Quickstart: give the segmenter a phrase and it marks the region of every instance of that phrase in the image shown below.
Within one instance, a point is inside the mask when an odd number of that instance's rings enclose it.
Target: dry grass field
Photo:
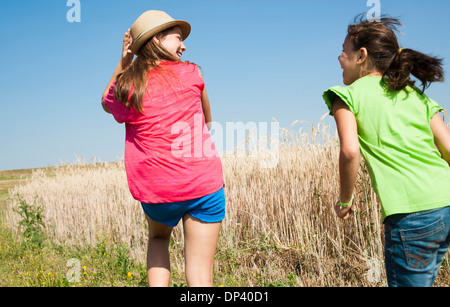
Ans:
[[[355,212],[349,221],[342,221],[335,216],[332,207],[338,197],[338,145],[336,137],[326,125],[320,124],[316,127],[302,128],[295,131],[282,130],[277,167],[263,168],[257,155],[246,155],[224,154],[222,158],[226,188],[227,215],[223,223],[217,251],[215,267],[215,285],[232,286],[356,286],[373,287],[386,286],[383,253],[383,226],[381,222],[380,206],[370,184],[370,180],[362,160],[355,196]],[[16,229],[20,218],[11,208],[18,206],[18,196],[32,206],[42,206],[46,236],[57,244],[75,246],[96,245],[101,237],[108,236],[112,241],[126,244],[130,248],[131,257],[137,261],[145,263],[147,238],[147,228],[140,204],[131,197],[128,189],[123,162],[87,164],[81,162],[52,169],[51,175],[43,170],[35,170],[25,182],[10,189],[5,217],[9,228]],[[174,285],[182,285],[184,281],[183,238],[182,229],[179,224],[175,229],[171,245],[172,279]],[[449,260],[447,255],[436,285],[449,286]]]

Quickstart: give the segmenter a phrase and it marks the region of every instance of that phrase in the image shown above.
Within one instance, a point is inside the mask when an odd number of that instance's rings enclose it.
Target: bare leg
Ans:
[[[147,257],[148,282],[150,287],[165,287],[169,286],[170,278],[170,269],[169,246],[170,238],[173,228],[169,226],[153,221],[148,216],[147,215],[146,217],[149,227],[149,233]]]
[[[213,287],[213,272],[214,258],[221,225],[221,222],[215,223],[205,223],[187,214],[183,218],[184,233],[185,241],[185,271],[187,284],[191,287]]]

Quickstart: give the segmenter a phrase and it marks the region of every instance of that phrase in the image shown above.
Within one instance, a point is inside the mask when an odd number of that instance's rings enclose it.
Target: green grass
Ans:
[[[15,210],[18,214],[22,214],[22,222],[18,229],[11,229],[5,221],[0,227],[0,287],[142,287],[147,286],[147,275],[144,258],[141,262],[132,261],[129,256],[130,247],[120,242],[112,241],[109,233],[97,235],[97,244],[79,246],[57,245],[45,236],[45,228],[39,207],[34,207],[21,200],[20,205]],[[218,261],[213,282],[217,286],[223,286],[246,287],[249,279],[264,287],[276,287],[295,286],[296,273],[289,273],[285,279],[275,280],[270,280],[264,275],[264,270],[257,272],[252,268],[242,264],[260,254],[259,264],[264,268],[265,259],[269,253],[274,257],[284,257],[270,237],[263,236],[258,239],[239,243],[234,249],[226,248],[225,242],[219,242],[216,258]],[[172,268],[171,277],[171,287],[187,287],[184,272]],[[183,246],[171,242],[171,258],[182,253]]]
[[[84,287],[123,286],[128,287],[147,286],[147,278],[145,266],[129,259],[129,247],[119,242],[112,242],[107,234],[98,235],[98,242],[93,246],[89,245],[83,246],[64,246],[55,244],[45,236],[45,229],[38,208],[34,208],[24,202],[20,203],[22,208],[17,208],[23,215],[22,225],[17,229],[11,229],[3,217],[3,213],[9,197],[8,189],[24,181],[31,176],[32,170],[0,171],[0,217],[1,222],[0,229],[0,287]]]
[[[16,210],[22,213],[22,222],[20,228],[11,228],[3,217],[5,205],[9,198],[8,188],[21,183],[31,176],[31,171],[23,170],[5,175],[0,171],[0,178],[9,178],[0,182],[0,287],[138,287],[147,286],[147,275],[144,258],[134,262],[129,256],[130,247],[121,242],[113,241],[109,233],[98,234],[96,244],[75,246],[54,244],[45,234],[45,224],[38,208],[22,201]],[[270,235],[255,236],[249,233],[246,240],[228,244],[227,240],[232,234],[221,236],[217,248],[214,281],[214,286],[243,287],[250,285],[265,287],[291,287],[298,286],[300,281],[305,282],[305,276],[313,282],[320,277],[317,260],[309,255],[307,246],[278,246]],[[174,265],[171,274],[171,287],[186,287],[184,271]],[[435,286],[449,286],[449,255],[446,256]],[[346,263],[336,268],[348,275],[345,279],[356,281],[365,279],[366,269],[345,271]],[[170,246],[172,263],[180,262],[183,256],[183,244],[177,244],[172,241]],[[270,272],[279,270],[281,266],[284,273],[271,278]],[[359,285],[354,281],[352,285]]]
[[[147,286],[147,274],[145,266],[145,259],[139,262],[132,261],[128,256],[130,247],[120,242],[113,242],[108,233],[98,235],[98,242],[94,245],[72,246],[56,244],[46,237],[45,232],[44,217],[40,215],[39,207],[35,207],[22,201],[16,210],[18,214],[22,214],[22,222],[18,229],[11,229],[3,217],[3,213],[9,198],[8,189],[17,184],[21,184],[31,177],[32,170],[0,171],[0,287],[134,287]],[[215,272],[214,282],[215,286],[246,286],[249,279],[255,281],[261,286],[294,286],[295,273],[291,273],[286,279],[272,281],[267,279],[263,273],[255,273],[254,269],[238,267],[247,259],[253,258],[256,253],[263,255],[269,252],[276,252],[276,247],[265,237],[255,241],[242,242],[234,249],[226,248],[225,242],[219,243],[217,254],[218,265]],[[172,268],[171,277],[171,287],[187,287],[184,272]],[[171,242],[171,258],[183,254],[183,246]],[[45,169],[47,175],[52,176],[52,169]]]
[[[128,256],[129,251],[126,246],[117,242],[109,242],[107,236],[99,237],[99,242],[94,246],[74,247],[56,245],[46,239],[40,247],[34,245],[28,238],[19,237],[3,225],[0,229],[0,281],[0,287],[6,287],[10,286],[17,287],[103,287],[114,286],[127,287],[146,286],[146,271],[144,267],[131,261]]]

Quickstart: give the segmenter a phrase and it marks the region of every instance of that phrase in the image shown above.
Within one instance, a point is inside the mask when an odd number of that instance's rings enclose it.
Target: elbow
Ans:
[[[450,167],[450,143],[444,145],[439,143],[437,143],[435,148],[437,149],[442,159],[446,161],[449,165]]]
[[[443,146],[444,147],[440,149],[441,156],[449,165],[450,167],[450,142],[448,142],[445,147]]]
[[[102,96],[101,104],[104,111],[107,113],[111,114],[111,113],[107,106],[105,105],[104,100],[104,96]]]
[[[340,152],[340,156],[345,159],[348,160],[352,160],[359,159],[360,154],[360,150],[359,146],[353,145],[354,146],[349,146],[341,147]]]
[[[450,150],[444,153],[441,153],[442,160],[443,158],[448,164],[450,167]]]

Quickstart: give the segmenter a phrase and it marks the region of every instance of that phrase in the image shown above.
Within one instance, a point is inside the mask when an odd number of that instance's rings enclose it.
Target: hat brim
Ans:
[[[153,28],[145,32],[140,34],[138,38],[134,40],[130,50],[136,55],[140,49],[144,44],[146,42],[154,36],[159,33],[165,30],[175,26],[179,26],[181,28],[182,36],[183,41],[188,37],[191,31],[191,27],[189,23],[185,21],[181,20],[173,20]]]

